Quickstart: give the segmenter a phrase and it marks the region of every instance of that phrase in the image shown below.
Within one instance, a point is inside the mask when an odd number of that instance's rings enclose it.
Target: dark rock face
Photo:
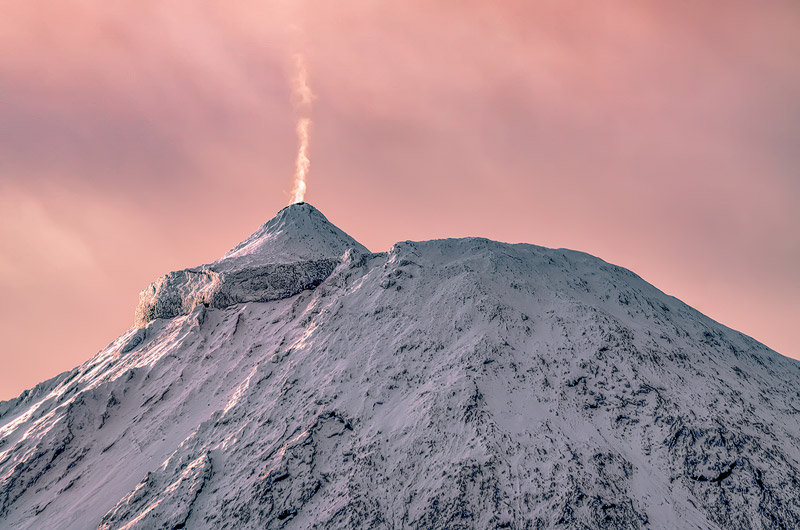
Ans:
[[[135,316],[136,326],[143,327],[156,318],[172,318],[190,313],[199,305],[220,309],[245,302],[268,302],[291,297],[304,290],[312,289],[323,282],[341,261],[336,259],[319,260],[285,264],[269,264],[218,272],[213,266],[172,272],[156,281],[141,293]]]

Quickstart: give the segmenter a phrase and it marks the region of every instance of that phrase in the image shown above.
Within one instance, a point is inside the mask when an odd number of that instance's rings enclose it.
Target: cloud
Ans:
[[[79,234],[58,223],[37,199],[25,193],[5,187],[0,194],[0,284],[5,289],[27,289],[49,284],[74,274],[88,274],[96,268],[96,261],[90,248]]]

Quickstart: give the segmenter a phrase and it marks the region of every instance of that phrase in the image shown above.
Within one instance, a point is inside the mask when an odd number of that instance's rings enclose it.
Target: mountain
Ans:
[[[397,243],[387,253],[372,253],[332,225],[312,205],[291,205],[216,263],[167,274],[142,292],[133,327],[84,364],[0,404],[0,528],[21,529],[285,528],[289,529],[646,528],[800,528],[800,364],[708,318],[622,268],[583,253],[473,238]]]
[[[213,265],[220,267],[227,266],[248,266],[258,263],[291,263],[329,258],[340,258],[347,250],[352,249],[362,253],[370,253],[366,248],[327,220],[325,216],[310,204],[301,202],[285,207],[272,219],[260,227],[256,232],[239,244]]]

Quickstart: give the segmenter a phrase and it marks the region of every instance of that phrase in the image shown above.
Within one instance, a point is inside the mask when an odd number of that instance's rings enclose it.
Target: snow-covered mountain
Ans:
[[[508,528],[800,528],[800,364],[706,317],[624,269],[579,252],[471,238],[397,243],[388,253],[371,253],[306,203],[288,207],[216,263],[168,274],[142,292],[134,327],[85,363],[0,405],[0,529],[289,528],[293,529]]]

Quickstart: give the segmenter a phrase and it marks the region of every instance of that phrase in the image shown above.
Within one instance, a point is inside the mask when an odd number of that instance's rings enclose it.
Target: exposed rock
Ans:
[[[188,315],[198,305],[220,309],[246,302],[269,302],[293,296],[304,290],[312,289],[324,281],[340,263],[336,258],[287,264],[268,264],[219,272],[212,268],[188,269],[170,273],[153,283],[140,294],[135,314],[135,326],[142,327],[157,318],[172,318],[182,315]]]

